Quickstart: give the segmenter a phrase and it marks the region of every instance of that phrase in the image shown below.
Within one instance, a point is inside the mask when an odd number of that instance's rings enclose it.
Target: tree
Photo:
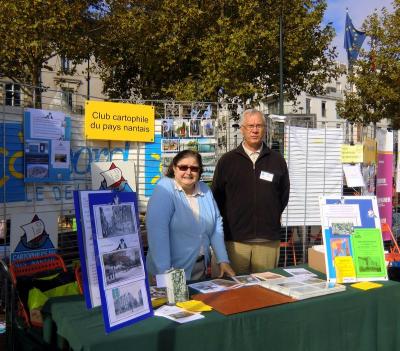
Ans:
[[[370,50],[361,52],[359,59],[355,64],[349,80],[354,85],[354,91],[353,95],[357,95],[356,99],[347,101],[348,95],[345,104],[345,108],[338,113],[346,119],[349,114],[351,109],[358,109],[360,114],[358,118],[366,125],[370,123],[375,123],[385,118],[392,121],[393,127],[398,128],[400,124],[400,39],[400,0],[393,1],[394,12],[390,12],[384,8],[379,12],[381,13],[376,12],[369,16],[363,24],[363,28],[368,36],[369,40]],[[353,106],[358,103],[358,107]]]
[[[112,97],[171,98],[182,100],[210,99],[216,101],[218,89],[222,87],[229,96],[252,97],[279,93],[279,17],[281,12],[284,20],[284,39],[285,53],[284,64],[285,90],[292,98],[303,90],[315,94],[323,92],[323,83],[337,75],[338,70],[334,64],[335,49],[328,47],[335,33],[331,25],[322,26],[321,22],[326,6],[326,1],[308,0],[277,1],[269,0],[216,0],[212,1],[200,0],[149,0],[137,1],[115,0],[109,2],[109,13],[103,18],[104,30],[101,44],[97,47],[96,55],[107,93]]]
[[[41,99],[41,89],[37,88],[41,86],[41,70],[45,68],[51,70],[46,61],[56,55],[63,55],[76,62],[87,57],[87,46],[88,40],[85,34],[94,24],[96,14],[94,2],[87,0],[23,0],[19,1],[3,0],[0,3],[0,36],[2,40],[0,48],[0,75],[8,78],[34,87],[36,98],[34,103],[31,89],[25,92],[31,96],[31,104],[40,107]]]

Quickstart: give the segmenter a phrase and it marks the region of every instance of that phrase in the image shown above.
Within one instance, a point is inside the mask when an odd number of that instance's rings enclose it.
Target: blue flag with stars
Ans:
[[[346,14],[345,35],[344,42],[344,46],[347,52],[348,60],[350,66],[357,58],[362,45],[366,37],[365,32],[360,31],[355,28],[350,17],[348,13]]]

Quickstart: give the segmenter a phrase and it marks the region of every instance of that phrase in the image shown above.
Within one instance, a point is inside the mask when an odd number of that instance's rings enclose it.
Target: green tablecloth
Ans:
[[[198,351],[227,350],[231,351],[258,350],[274,350],[291,351],[296,350],[337,351],[400,350],[400,283],[392,281],[383,282],[384,287],[367,291],[358,290],[348,286],[346,292],[319,297],[273,307],[227,316],[222,315],[214,311],[205,313],[206,318],[186,324],[179,324],[160,317],[153,317],[106,335],[100,308],[96,308],[90,311],[86,309],[83,297],[67,297],[50,299],[44,308],[45,318],[44,338],[49,342],[55,343],[55,335],[66,339],[73,350],[117,351],[136,350],[150,351],[155,350]]]

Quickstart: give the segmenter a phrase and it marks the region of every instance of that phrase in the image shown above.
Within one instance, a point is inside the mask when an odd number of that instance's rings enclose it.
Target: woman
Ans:
[[[210,244],[219,265],[221,278],[224,274],[231,276],[235,275],[229,264],[224,242],[221,216],[208,186],[199,180],[203,169],[201,155],[197,152],[190,150],[185,150],[178,153],[173,159],[167,171],[166,176],[159,181],[148,204],[146,218],[149,249],[147,256],[147,268],[149,273],[153,275],[162,273],[171,268],[184,268],[187,280],[199,280],[205,278],[205,270],[210,260]]]

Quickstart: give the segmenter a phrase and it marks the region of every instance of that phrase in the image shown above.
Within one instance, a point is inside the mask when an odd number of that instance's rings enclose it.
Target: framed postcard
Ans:
[[[198,119],[191,119],[189,123],[189,137],[200,137],[201,135],[201,121]]]
[[[176,153],[179,151],[179,147],[180,143],[178,139],[162,139],[162,145],[161,143],[162,148],[162,152],[167,153]]]
[[[169,118],[161,120],[161,136],[164,138],[173,138],[174,136],[174,131],[173,120],[172,118]]]
[[[174,133],[175,137],[180,138],[185,138],[189,136],[189,119],[175,119],[174,122]]]
[[[202,119],[201,123],[202,129],[202,133],[203,137],[214,137],[215,135],[215,120],[214,120],[207,118],[206,119]]]

